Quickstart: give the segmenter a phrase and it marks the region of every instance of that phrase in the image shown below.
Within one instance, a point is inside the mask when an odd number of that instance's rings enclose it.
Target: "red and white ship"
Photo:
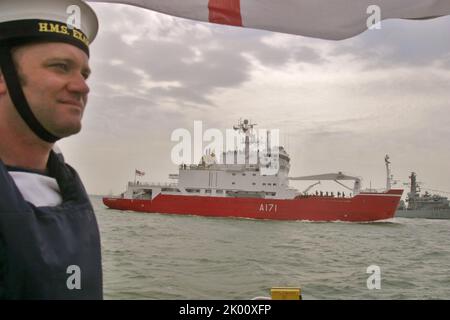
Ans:
[[[129,182],[126,191],[118,197],[103,197],[103,204],[112,209],[165,214],[194,215],[213,217],[227,217],[281,220],[340,221],[364,222],[382,220],[393,218],[404,190],[390,188],[390,172],[388,158],[386,158],[387,180],[387,189],[382,192],[361,190],[361,178],[344,175],[342,172],[301,177],[289,177],[290,159],[283,147],[271,148],[267,146],[268,153],[259,158],[259,150],[256,164],[250,164],[250,145],[254,125],[245,120],[232,128],[245,135],[244,163],[238,164],[236,151],[227,154],[224,154],[222,163],[218,163],[214,153],[204,155],[199,165],[180,165],[178,174],[168,175],[179,182],[170,184]],[[350,192],[342,192],[326,194],[317,192],[308,195],[308,191],[322,180],[332,180],[347,188],[340,180],[354,180],[354,185]],[[302,192],[289,187],[289,180],[303,180],[318,181]],[[269,167],[278,169],[274,172],[266,171]]]

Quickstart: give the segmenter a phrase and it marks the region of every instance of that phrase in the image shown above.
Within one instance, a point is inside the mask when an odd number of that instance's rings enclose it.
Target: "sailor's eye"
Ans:
[[[67,64],[63,63],[55,63],[50,66],[61,70],[65,72],[67,72],[69,70],[69,66]]]

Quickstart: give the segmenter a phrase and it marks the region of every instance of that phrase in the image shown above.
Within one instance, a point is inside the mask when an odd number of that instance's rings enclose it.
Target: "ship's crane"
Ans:
[[[303,191],[304,192],[302,193],[306,195],[309,190],[313,187],[321,183],[321,181],[319,181],[311,185]]]
[[[301,180],[305,181],[316,180],[323,181],[325,180],[330,181],[334,181],[344,187],[352,191],[354,195],[356,195],[360,193],[361,187],[361,179],[358,177],[356,177],[345,175],[341,172],[337,172],[339,173],[332,173],[316,175],[305,176],[297,177],[289,177],[289,180]],[[350,188],[339,182],[339,180],[347,180],[354,181],[354,185],[353,189]],[[311,186],[310,187],[310,188],[314,186],[315,184]]]

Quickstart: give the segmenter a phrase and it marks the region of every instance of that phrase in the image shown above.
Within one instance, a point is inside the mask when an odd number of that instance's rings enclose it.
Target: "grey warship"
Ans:
[[[427,190],[422,196],[416,178],[416,173],[412,172],[410,177],[410,191],[407,196],[406,205],[402,200],[397,211],[396,211],[395,217],[410,218],[441,219],[450,219],[450,207],[448,198],[435,194],[430,194]]]

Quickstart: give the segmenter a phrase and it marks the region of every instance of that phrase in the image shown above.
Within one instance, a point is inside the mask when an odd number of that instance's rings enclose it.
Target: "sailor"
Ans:
[[[0,299],[103,299],[100,237],[97,223],[91,203],[76,171],[65,162],[61,154],[53,150],[56,141],[79,132],[89,90],[86,80],[89,75],[89,45],[95,38],[98,28],[98,20],[93,10],[83,0],[0,0],[0,9]]]

